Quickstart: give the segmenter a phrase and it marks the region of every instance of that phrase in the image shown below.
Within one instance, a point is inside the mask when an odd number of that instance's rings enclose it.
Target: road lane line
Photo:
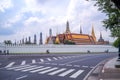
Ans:
[[[55,57],[53,57],[54,60],[59,60]]]
[[[47,75],[54,75],[59,73],[67,69],[65,68],[61,68],[63,69],[60,69],[56,71],[50,73]]]
[[[62,73],[57,76],[59,76],[63,77],[74,71],[76,69],[69,69],[71,70],[67,70],[67,71]]]
[[[74,67],[80,67],[80,65],[74,65]]]
[[[39,60],[42,62],[44,62],[44,60],[42,59]]]
[[[22,76],[15,79],[18,80],[19,80],[24,78],[28,76],[26,75],[24,76]]]
[[[30,71],[36,69],[34,70],[41,68],[43,68],[43,66],[38,66],[40,67],[35,67],[23,70],[21,71],[23,72]]]
[[[32,73],[38,72],[44,70],[51,68],[52,67],[47,67],[39,69],[31,71],[29,72]]]
[[[85,58],[78,60],[76,60],[65,63],[63,64],[68,64],[76,62],[81,61],[88,59],[92,58],[91,57],[89,58]]]
[[[54,70],[59,69],[56,67],[54,68],[52,68],[38,73],[40,74],[44,74]]]
[[[36,63],[36,62],[33,58],[32,63]]]
[[[46,59],[49,61],[51,61],[51,59],[49,58]]]
[[[34,66],[22,67],[24,68],[13,69],[16,71],[27,69],[32,68],[37,66],[35,64]]]
[[[78,71],[69,77],[72,78],[77,78],[80,74],[84,72],[84,70],[80,70]]]
[[[22,61],[21,65],[25,65],[26,63],[26,61]]]
[[[25,66],[20,66],[14,67],[6,68],[9,70],[13,69],[20,68],[28,66],[31,66],[29,65],[23,65]]]
[[[88,68],[88,66],[87,66],[83,66],[81,67]]]
[[[15,63],[16,62],[12,62],[8,64],[5,68],[12,67]]]

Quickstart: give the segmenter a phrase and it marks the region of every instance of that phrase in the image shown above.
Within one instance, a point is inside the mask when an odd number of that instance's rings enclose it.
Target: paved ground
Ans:
[[[97,64],[106,59],[117,56],[118,55],[114,53],[110,53],[92,54],[76,54],[72,53],[74,54],[41,54],[21,55],[0,55],[0,79],[3,80],[83,80],[87,79],[85,78],[88,74]]]

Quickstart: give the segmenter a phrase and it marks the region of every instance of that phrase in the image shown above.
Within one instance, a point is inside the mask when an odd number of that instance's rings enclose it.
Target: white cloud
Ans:
[[[6,21],[3,27],[5,28],[12,27],[14,27],[12,25],[21,20],[23,15],[24,14],[19,14],[15,15],[14,17],[12,17]]]
[[[24,16],[28,16],[24,14],[27,13],[32,13],[32,15],[31,15],[22,21],[23,23],[23,28],[18,31],[15,32],[17,33],[13,35],[14,39],[18,37],[19,35],[19,39],[18,40],[22,39],[23,35],[24,37],[33,36],[34,34],[38,34],[36,35],[39,36],[39,33],[42,32],[43,32],[43,38],[45,42],[46,34],[48,37],[49,33],[49,28],[52,28],[53,34],[54,35],[56,35],[56,33],[62,33],[65,31],[66,25],[66,23],[67,19],[70,23],[70,26],[71,32],[78,33],[79,33],[79,28],[81,23],[82,29],[84,34],[91,34],[91,31],[92,23],[94,24],[95,32],[98,40],[99,36],[99,32],[102,31],[104,35],[103,38],[105,38],[107,40],[113,40],[109,37],[110,33],[109,31],[106,32],[102,25],[101,21],[105,18],[105,15],[97,11],[97,7],[95,7],[93,6],[93,2],[89,2],[84,0],[60,0],[62,1],[54,0],[43,0],[44,2],[44,3],[40,1],[38,3],[38,0],[24,0],[25,4],[16,16],[10,19],[8,19],[8,23],[7,25],[8,27],[15,23],[20,21],[23,17]]]
[[[5,12],[5,9],[9,9],[9,8],[13,7],[13,4],[11,0],[1,0],[0,3],[0,12]]]

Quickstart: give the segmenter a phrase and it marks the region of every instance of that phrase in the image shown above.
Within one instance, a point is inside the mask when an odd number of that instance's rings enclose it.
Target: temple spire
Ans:
[[[80,25],[80,34],[82,34],[82,30]]]
[[[70,33],[69,22],[67,20],[66,27],[66,33]]]
[[[92,25],[92,30],[91,34],[95,42],[96,42],[96,38],[94,30],[94,25]]]
[[[100,31],[100,39],[102,39],[102,33]]]

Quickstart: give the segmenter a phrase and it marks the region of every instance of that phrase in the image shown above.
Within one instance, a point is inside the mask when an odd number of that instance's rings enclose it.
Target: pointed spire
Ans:
[[[100,39],[102,39],[102,33],[100,31]]]
[[[80,34],[82,34],[82,30],[80,25]]]
[[[100,31],[100,37],[98,41],[99,42],[104,42],[104,39],[102,37],[102,33]]]
[[[70,33],[69,22],[67,20],[66,27],[66,33]]]
[[[49,36],[52,37],[52,29],[50,27],[49,32]]]
[[[94,25],[92,25],[92,30],[91,34],[94,39],[95,42],[96,40],[96,38],[94,30]]]

